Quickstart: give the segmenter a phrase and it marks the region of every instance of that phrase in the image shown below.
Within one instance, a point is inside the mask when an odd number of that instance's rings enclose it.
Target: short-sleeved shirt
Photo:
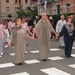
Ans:
[[[15,26],[15,23],[12,23],[11,20],[8,24],[8,28],[11,32],[11,28]]]
[[[29,29],[27,23],[23,23],[25,24],[21,24],[22,28],[24,28],[27,32]]]

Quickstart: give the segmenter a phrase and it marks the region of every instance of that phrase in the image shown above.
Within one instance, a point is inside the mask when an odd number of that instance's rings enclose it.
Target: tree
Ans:
[[[26,15],[28,12],[29,16],[35,17],[34,16],[38,15],[38,11],[36,6],[32,7],[27,7],[26,11]]]
[[[7,17],[11,18],[13,16],[10,14],[8,14]]]
[[[27,17],[31,16],[31,11],[30,10],[26,10],[25,13],[26,18]]]
[[[18,15],[18,17],[23,18],[21,17],[25,15],[25,10],[22,9],[22,5],[19,5],[18,9],[17,7],[18,11],[16,12]]]
[[[34,17],[34,16],[38,15],[37,7],[30,7],[30,6],[25,9],[27,10],[23,10],[22,7],[22,5],[19,5],[18,9],[17,7],[18,11],[16,12],[18,15],[18,17],[22,18],[22,16],[30,17],[30,16]]]

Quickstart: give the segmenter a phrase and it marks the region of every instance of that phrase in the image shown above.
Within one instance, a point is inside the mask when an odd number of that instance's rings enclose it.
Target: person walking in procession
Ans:
[[[38,22],[35,27],[33,33],[34,31],[34,35],[35,35],[35,33],[38,38],[38,43],[39,49],[40,57],[42,61],[46,61],[47,60],[47,56],[46,56],[49,51],[50,47],[50,36],[51,32],[53,32],[57,35],[50,22],[49,21],[45,12],[43,12],[42,15],[42,17]]]
[[[18,65],[22,65],[23,61],[24,63],[24,59],[25,47],[25,38],[28,38],[33,40],[34,38],[35,37],[30,37],[24,29],[22,28],[21,23],[21,19],[19,17],[16,21],[16,26],[11,29],[11,33],[10,40],[8,44],[9,46],[11,46],[9,45],[14,46],[15,56],[15,64]]]
[[[68,16],[66,20],[67,23],[64,25],[60,33],[59,32],[59,36],[62,37],[64,34],[64,38],[65,48],[64,49],[66,58],[67,57],[71,57],[72,48],[75,34],[75,31],[73,23],[71,23],[72,20],[70,16]]]

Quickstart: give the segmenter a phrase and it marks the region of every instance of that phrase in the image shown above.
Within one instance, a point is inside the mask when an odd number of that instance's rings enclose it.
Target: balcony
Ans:
[[[31,4],[34,5],[36,5],[38,2],[38,0],[31,0]]]
[[[32,0],[32,3],[34,3],[38,2],[38,0]]]
[[[37,0],[31,0],[34,1],[39,1]]]
[[[50,2],[61,1],[59,0],[40,0],[41,5],[42,4],[46,2],[44,1]]]

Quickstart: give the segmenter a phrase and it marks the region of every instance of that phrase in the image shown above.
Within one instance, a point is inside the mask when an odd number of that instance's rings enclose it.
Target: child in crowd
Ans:
[[[3,35],[3,41],[6,49],[9,46],[7,45],[9,41],[9,38],[10,36],[9,36],[9,31],[8,31],[8,28],[7,25],[4,25],[4,32],[6,33]],[[6,35],[5,35],[6,34]]]
[[[0,20],[0,57],[3,56],[4,51],[3,50],[3,33],[6,35],[4,31],[4,26],[3,28],[2,20]]]

